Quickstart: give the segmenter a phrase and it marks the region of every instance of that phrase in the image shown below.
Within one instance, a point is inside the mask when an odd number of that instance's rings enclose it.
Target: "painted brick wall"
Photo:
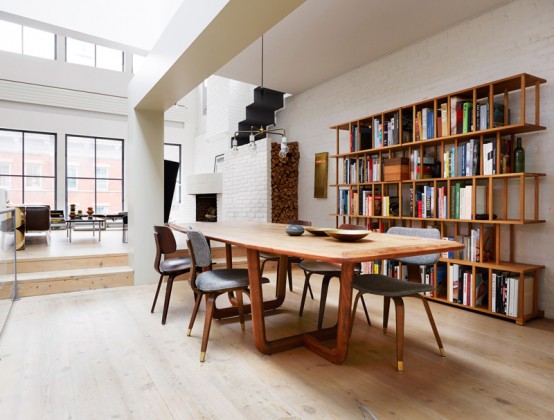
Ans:
[[[547,269],[540,275],[539,290],[539,306],[550,318],[554,317],[554,248],[550,245],[554,232],[554,220],[551,215],[554,204],[554,177],[552,161],[554,157],[554,142],[552,138],[554,105],[554,2],[537,0],[517,0],[412,45],[298,95],[288,98],[284,110],[278,113],[277,124],[286,129],[291,141],[299,141],[301,154],[299,196],[299,218],[312,220],[313,224],[325,226],[334,225],[334,218],[327,216],[335,211],[335,191],[330,189],[328,199],[313,199],[314,166],[312,156],[318,152],[335,152],[335,133],[327,127],[334,124],[419,101],[526,71],[550,81],[541,87],[541,123],[549,129],[544,132],[524,136],[528,170],[548,174],[541,182],[541,199],[539,214],[547,223],[516,227],[515,260],[545,265]],[[335,162],[331,158],[329,174],[330,184],[335,180]]]
[[[257,153],[253,157],[248,151],[248,145],[239,147],[239,155],[233,156],[229,150],[225,155],[225,168],[223,174],[223,188],[221,220],[247,220],[270,221],[270,184],[269,171],[270,159],[267,139],[257,140]]]

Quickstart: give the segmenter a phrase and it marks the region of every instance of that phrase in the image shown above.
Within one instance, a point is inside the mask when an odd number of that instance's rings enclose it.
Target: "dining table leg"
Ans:
[[[333,347],[326,344],[313,334],[309,333],[304,335],[304,342],[307,348],[319,355],[334,363],[341,363],[346,359],[348,352],[349,336],[349,332],[352,314],[351,312],[352,300],[352,285],[355,263],[346,262],[342,264],[340,282],[340,286],[338,312],[338,317],[336,329],[336,339]]]
[[[286,268],[288,265],[288,256],[283,255],[280,262],[277,284],[277,295],[275,299],[270,300],[263,302],[264,311],[278,309],[284,302],[286,295]],[[221,319],[239,315],[234,296],[230,296],[231,306],[222,308],[214,307],[213,318],[216,319]],[[226,245],[227,268],[232,268],[232,262],[228,260],[231,258],[232,260],[231,247],[230,243]],[[243,310],[245,314],[251,313],[251,304],[243,304]],[[261,273],[259,267],[256,274],[259,278],[259,282],[261,285]],[[249,277],[251,277],[253,272],[249,265]],[[256,259],[259,266],[259,253]],[[248,252],[251,250],[247,250],[247,260],[248,258]],[[281,268],[285,263],[283,271]],[[252,301],[252,297],[250,297],[250,301]],[[248,264],[250,264],[249,259]]]

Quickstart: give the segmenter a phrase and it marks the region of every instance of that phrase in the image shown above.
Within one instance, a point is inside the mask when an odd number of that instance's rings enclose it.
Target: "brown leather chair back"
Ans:
[[[46,231],[50,230],[51,225],[51,221],[50,208],[48,205],[26,205],[25,207],[26,231]]]

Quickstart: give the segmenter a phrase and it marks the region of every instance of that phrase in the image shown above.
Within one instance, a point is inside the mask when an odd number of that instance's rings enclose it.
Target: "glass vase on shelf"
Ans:
[[[514,150],[514,172],[518,173],[521,172],[525,172],[525,151],[523,147],[522,146],[522,141],[521,137],[518,137],[516,141],[516,147]]]

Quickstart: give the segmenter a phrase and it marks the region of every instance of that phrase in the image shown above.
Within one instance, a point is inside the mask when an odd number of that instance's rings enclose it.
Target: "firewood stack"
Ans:
[[[290,142],[288,157],[285,159],[279,159],[280,143],[271,143],[271,190],[272,212],[272,222],[277,223],[285,223],[289,220],[298,219],[298,178],[299,174],[298,170],[300,157],[299,152],[298,142]]]

